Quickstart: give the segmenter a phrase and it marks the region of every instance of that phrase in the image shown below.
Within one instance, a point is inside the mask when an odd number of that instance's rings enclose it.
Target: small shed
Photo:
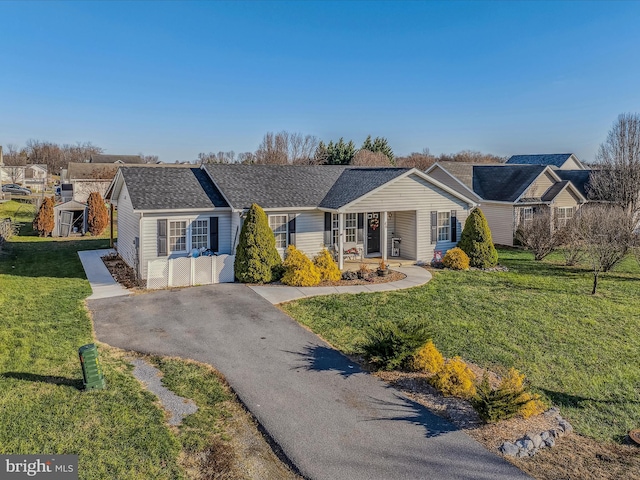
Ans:
[[[58,237],[67,237],[74,233],[85,233],[87,230],[87,204],[73,200],[71,200],[54,206],[54,229],[51,236]]]

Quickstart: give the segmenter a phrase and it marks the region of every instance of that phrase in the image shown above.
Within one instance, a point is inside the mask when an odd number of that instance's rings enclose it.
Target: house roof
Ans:
[[[370,192],[410,170],[410,168],[396,168],[383,167],[379,168],[351,168],[345,169],[320,203],[319,206],[323,208],[336,209],[340,208],[352,202],[362,196]]]
[[[143,164],[145,163],[143,159],[140,155],[119,155],[97,154],[92,154],[89,159],[89,163],[114,163],[119,162],[127,164]]]
[[[544,202],[549,202],[553,200],[556,196],[568,186],[570,182],[566,180],[554,183],[542,196],[541,199]]]
[[[98,181],[103,180],[109,181],[113,179],[119,167],[119,164],[107,163],[68,163],[67,178],[70,180],[94,180]]]
[[[509,158],[506,163],[510,165],[514,164],[525,165],[538,165],[560,167],[573,155],[570,153],[564,153],[562,154],[546,154],[524,155],[514,155]]]
[[[533,182],[547,167],[542,165],[512,165],[496,166],[474,165],[473,170],[473,191],[486,200],[495,201],[514,202],[520,197]]]
[[[561,179],[570,181],[582,195],[586,198],[588,197],[589,182],[591,171],[589,170],[556,170],[555,172]]]
[[[80,202],[74,200],[70,200],[66,202],[64,202],[54,206],[54,210],[73,211],[84,210],[88,204]]]
[[[456,178],[469,189],[473,191],[473,167],[478,165],[487,166],[504,166],[504,163],[486,164],[469,163],[465,162],[444,161],[440,161],[435,164],[440,166]]]
[[[257,203],[263,208],[290,208],[295,207],[302,208],[306,207],[313,208],[318,207],[341,175],[349,167],[324,165],[320,166],[262,165],[227,164],[208,164],[203,167],[213,180],[233,208],[249,208],[252,203]]]
[[[134,210],[204,209],[209,208],[221,208],[230,206],[225,200],[206,173],[197,167],[189,168],[161,167],[149,168],[144,166],[120,168],[120,174],[126,183]]]

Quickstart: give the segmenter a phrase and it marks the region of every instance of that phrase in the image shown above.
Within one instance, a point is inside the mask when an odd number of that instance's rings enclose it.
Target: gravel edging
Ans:
[[[195,413],[199,409],[193,400],[178,396],[173,392],[162,385],[161,378],[162,372],[142,359],[136,358],[129,361],[134,365],[133,373],[134,377],[140,381],[148,390],[156,395],[165,410],[169,413],[169,417],[168,421],[169,425],[176,426],[180,424],[185,416]]]

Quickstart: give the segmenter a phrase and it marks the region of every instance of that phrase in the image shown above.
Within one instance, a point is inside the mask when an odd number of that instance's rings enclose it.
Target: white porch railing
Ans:
[[[234,255],[217,255],[219,256],[182,257],[170,259],[156,259],[148,262],[147,277],[147,289],[159,289],[171,287],[179,287],[220,283],[232,283],[234,279]]]

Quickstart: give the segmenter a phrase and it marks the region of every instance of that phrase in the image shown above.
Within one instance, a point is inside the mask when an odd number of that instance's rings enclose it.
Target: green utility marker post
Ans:
[[[98,358],[97,347],[93,344],[88,344],[79,348],[79,356],[82,368],[84,388],[85,390],[96,389],[102,389],[106,388],[106,383],[104,377]]]

